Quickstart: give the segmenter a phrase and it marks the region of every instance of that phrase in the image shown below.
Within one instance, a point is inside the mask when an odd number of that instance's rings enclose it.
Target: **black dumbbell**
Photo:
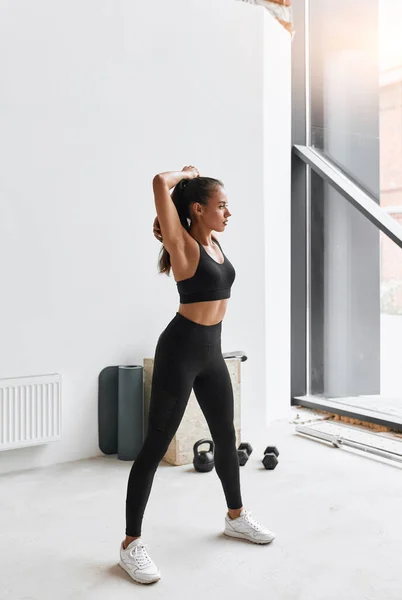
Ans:
[[[247,462],[250,456],[253,451],[251,444],[247,443],[241,443],[237,451],[238,455],[239,463],[240,466],[244,466]]]
[[[264,453],[264,457],[262,461],[263,464],[266,470],[271,470],[275,469],[278,463],[278,459],[279,453],[278,449],[274,446],[267,446],[267,447]]]

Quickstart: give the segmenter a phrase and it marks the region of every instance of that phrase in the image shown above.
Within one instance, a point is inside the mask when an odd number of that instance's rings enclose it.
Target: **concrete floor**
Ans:
[[[117,566],[119,546],[124,530],[124,507],[127,478],[132,463],[119,461],[114,457],[99,457],[0,477],[0,537],[1,541],[0,600],[107,600],[140,598],[212,600],[225,596],[233,600],[267,599],[272,600],[400,600],[402,596],[401,548],[402,498],[401,468],[376,458],[306,439],[294,434],[294,427],[286,420],[271,425],[264,439],[250,439],[255,451],[241,473],[243,500],[255,518],[275,530],[278,539],[265,547],[222,536],[225,507],[223,493],[215,471],[207,474],[196,473],[191,466],[175,467],[160,463],[144,519],[143,538],[162,573],[162,580],[150,586],[137,585]],[[275,471],[265,471],[260,462],[262,450],[272,441],[280,448],[280,463]]]

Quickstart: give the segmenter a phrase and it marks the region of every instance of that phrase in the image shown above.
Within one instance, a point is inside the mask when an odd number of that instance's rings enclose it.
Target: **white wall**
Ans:
[[[202,173],[224,179],[233,216],[221,243],[238,272],[223,330],[223,350],[244,349],[250,359],[242,365],[242,413],[244,438],[263,427],[266,415],[265,270],[269,266],[265,249],[264,201],[274,209],[283,191],[283,182],[276,175],[284,158],[282,131],[274,114],[269,144],[282,150],[272,153],[270,190],[264,190],[264,143],[268,124],[264,120],[264,76],[268,44],[272,63],[283,60],[277,46],[286,43],[280,26],[269,29],[269,40],[264,9],[228,0],[159,0],[149,3],[129,0],[27,1],[0,3],[0,76],[2,83],[0,114],[0,161],[3,169],[0,184],[0,255],[2,299],[0,313],[0,378],[59,372],[63,379],[63,440],[57,443],[0,453],[0,473],[99,455],[97,440],[97,377],[106,365],[141,364],[144,357],[153,356],[156,340],[179,306],[174,280],[156,273],[159,244],[152,236],[152,222],[155,214],[151,185],[153,175],[161,170],[180,169],[185,164],[196,164]],[[274,229],[270,233],[280,239],[281,232]]]
[[[291,357],[290,347],[291,337],[290,319],[291,309],[290,297],[291,285],[291,158],[291,49],[289,33],[265,12],[264,25],[264,152],[264,162],[265,272],[265,290],[266,394],[267,424],[273,421],[290,415],[291,381],[290,375]],[[272,40],[277,40],[274,61],[272,55]]]

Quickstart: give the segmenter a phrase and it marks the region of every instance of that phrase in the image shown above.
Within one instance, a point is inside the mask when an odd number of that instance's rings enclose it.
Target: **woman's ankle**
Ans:
[[[140,536],[133,537],[131,536],[126,536],[125,540],[123,542],[123,548],[126,549],[129,544],[133,541],[137,539],[139,539]]]
[[[242,507],[238,509],[228,509],[228,514],[231,519],[234,519],[240,516],[240,514],[243,509],[243,507]]]

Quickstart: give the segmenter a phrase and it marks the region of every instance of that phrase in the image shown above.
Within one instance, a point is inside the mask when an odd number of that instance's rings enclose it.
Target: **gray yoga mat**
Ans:
[[[118,454],[118,458],[125,460],[135,460],[144,439],[144,427],[143,370],[142,366],[132,365],[134,366],[110,366],[103,369],[99,375],[98,404],[98,425],[99,447],[102,452],[107,455]]]
[[[102,452],[107,455],[112,455],[117,453],[117,414],[118,370],[118,366],[110,366],[103,369],[99,375],[98,400],[98,433],[99,447]]]
[[[118,415],[117,419],[118,425],[117,439],[118,447],[118,459],[123,460],[135,460],[142,446],[144,439],[144,408],[143,385],[143,366],[118,366]]]

